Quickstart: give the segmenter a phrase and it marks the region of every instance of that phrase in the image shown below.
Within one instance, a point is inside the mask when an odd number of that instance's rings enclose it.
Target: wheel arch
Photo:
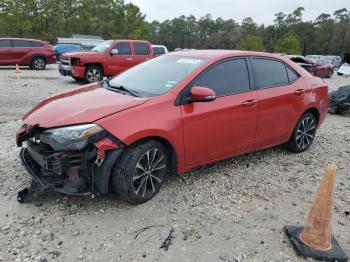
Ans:
[[[171,142],[167,139],[161,136],[146,136],[132,142],[127,145],[129,146],[137,144],[145,142],[143,141],[153,140],[158,142],[164,145],[166,148],[169,154],[170,166],[170,174],[177,174],[178,168],[178,154],[175,148]]]
[[[39,57],[44,58],[44,59],[46,62],[47,64],[48,60],[47,62],[47,57],[45,55],[41,54],[34,54],[36,55],[32,55],[30,62],[31,60],[31,64],[35,58]]]
[[[88,62],[90,63],[85,63],[84,66],[86,68],[90,66],[95,66],[99,67],[102,71],[102,72],[105,77],[105,72],[104,68],[102,64],[97,62]]]
[[[310,107],[310,108],[306,110],[306,111],[301,114],[298,120],[299,120],[301,116],[307,113],[311,113],[316,117],[317,123],[318,125],[320,118],[320,111],[315,107]]]
[[[294,125],[288,136],[288,139],[290,139],[293,134],[294,129],[300,119],[303,115],[307,113],[311,113],[315,116],[317,121],[317,125],[319,124],[320,120],[320,111],[315,107],[313,106],[309,108],[308,109],[301,113],[294,124]]]

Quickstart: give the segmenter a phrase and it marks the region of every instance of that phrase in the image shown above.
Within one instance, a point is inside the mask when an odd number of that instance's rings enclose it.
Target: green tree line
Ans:
[[[194,15],[182,16],[160,22],[158,21],[147,22],[145,15],[141,13],[139,7],[131,3],[126,3],[122,0],[0,0],[0,37],[8,36],[15,37],[26,37],[47,40],[53,42],[57,36],[68,37],[74,34],[84,34],[99,35],[105,39],[127,38],[140,39],[147,39],[156,44],[164,44],[171,50],[179,47],[200,49],[205,48],[237,49],[297,54],[337,54],[350,53],[350,12],[345,8],[337,10],[331,14],[322,13],[314,21],[303,21],[304,7],[299,7],[289,14],[280,12],[274,15],[274,23],[269,25],[257,24],[251,17],[245,18],[240,24],[233,18],[229,19],[215,18],[208,14],[197,19]]]

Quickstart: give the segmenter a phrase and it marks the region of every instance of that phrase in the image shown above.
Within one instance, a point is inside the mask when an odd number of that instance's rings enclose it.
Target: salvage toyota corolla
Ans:
[[[305,70],[289,60],[272,54],[252,52],[221,50],[199,50],[169,53],[141,64],[111,79],[83,86],[54,96],[38,104],[23,117],[23,125],[16,135],[17,145],[22,148],[20,155],[23,164],[32,178],[32,186],[18,193],[18,200],[24,203],[41,191],[53,191],[75,195],[106,195],[111,188],[125,200],[134,203],[143,203],[157,194],[168,175],[175,173],[180,174],[194,167],[280,144],[285,144],[288,149],[294,152],[306,151],[313,142],[316,130],[325,119],[328,107],[328,86],[319,78],[313,77]]]

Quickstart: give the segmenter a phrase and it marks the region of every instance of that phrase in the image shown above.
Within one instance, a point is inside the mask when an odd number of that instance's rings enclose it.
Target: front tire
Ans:
[[[83,79],[85,83],[89,83],[98,82],[102,80],[103,78],[103,73],[102,69],[99,66],[93,65],[89,66],[88,66],[85,71],[84,77]]]
[[[112,171],[113,181],[113,187],[115,192],[128,202],[135,204],[143,203],[154,197],[159,191],[166,179],[169,172],[169,156],[166,147],[158,141],[151,140],[133,145],[126,149],[121,158]]]
[[[289,141],[286,146],[287,146],[287,149],[293,152],[298,153],[305,151],[310,147],[313,142],[316,133],[317,121],[317,120],[314,114],[310,113],[305,113],[299,120],[296,125],[294,129],[291,137]]]
[[[37,70],[44,70],[46,67],[46,63],[47,65],[45,58],[41,57],[34,57],[32,60],[31,67],[32,69]]]

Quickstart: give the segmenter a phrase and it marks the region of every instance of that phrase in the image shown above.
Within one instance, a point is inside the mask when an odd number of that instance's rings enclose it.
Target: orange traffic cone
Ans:
[[[332,216],[333,202],[334,186],[336,171],[336,165],[328,165],[326,168],[322,178],[308,217],[305,226],[306,227],[284,226],[284,230],[290,239],[296,252],[303,257],[307,257],[325,261],[336,261],[343,262],[347,261],[347,257],[332,234]]]
[[[16,73],[20,73],[20,69],[18,64],[16,64]]]

